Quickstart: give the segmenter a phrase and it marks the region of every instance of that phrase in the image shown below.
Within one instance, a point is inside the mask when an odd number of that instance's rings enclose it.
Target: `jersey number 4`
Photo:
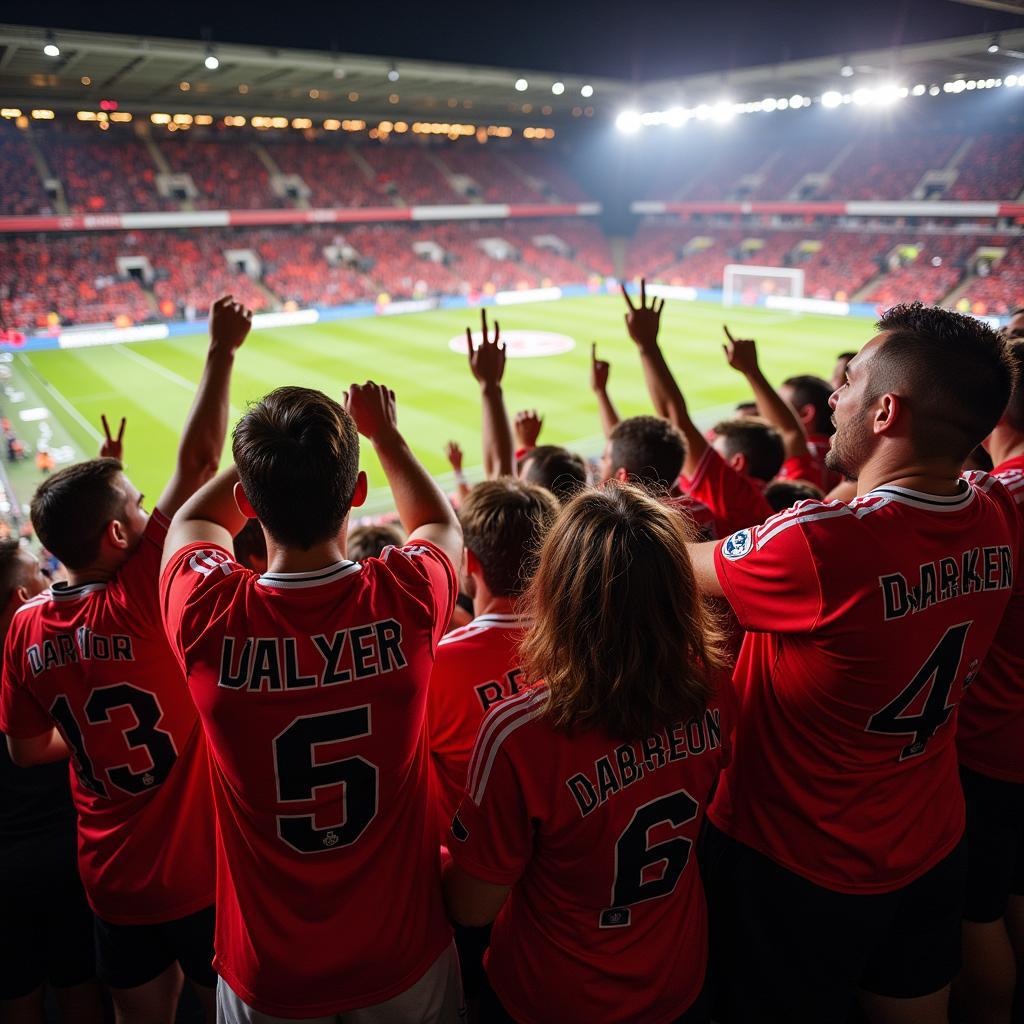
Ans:
[[[334,823],[325,827],[317,827],[315,814],[277,815],[278,833],[283,842],[300,853],[317,853],[348,846],[357,840],[376,815],[378,803],[378,768],[358,755],[331,761],[317,757],[317,747],[365,737],[372,734],[369,705],[327,713],[296,718],[274,741],[274,758],[279,802],[307,803],[316,799],[318,788],[344,785],[340,815]]]
[[[126,793],[134,795],[156,788],[165,780],[178,755],[171,734],[157,727],[162,715],[162,710],[155,695],[125,682],[93,690],[83,708],[87,724],[99,726],[110,722],[113,710],[128,707],[136,719],[136,725],[122,731],[129,749],[145,748],[151,763],[151,768],[136,772],[127,764],[105,767],[105,774],[112,785]],[[51,704],[50,713],[60,726],[66,740],[73,750],[76,774],[81,784],[98,795],[109,798],[110,794],[107,784],[99,778],[86,746],[82,731],[65,696],[61,695]]]
[[[911,681],[894,700],[872,716],[866,729],[870,732],[913,737],[903,748],[899,757],[901,761],[922,754],[933,735],[948,719],[956,705],[948,703],[950,692],[956,679],[971,621],[950,627]],[[924,690],[925,695],[923,704],[917,714],[907,714]]]
[[[678,828],[694,820],[699,812],[699,804],[683,789],[638,807],[630,823],[619,837],[615,849],[615,873],[612,891],[612,907],[603,910],[600,916],[600,928],[627,927],[631,922],[631,905],[667,896],[673,892],[688,863],[693,842],[685,836],[677,836],[649,846],[649,833],[657,825],[666,823]]]

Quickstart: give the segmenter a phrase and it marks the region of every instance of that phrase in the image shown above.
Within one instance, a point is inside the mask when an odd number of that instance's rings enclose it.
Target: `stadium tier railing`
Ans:
[[[638,200],[630,204],[631,213],[643,215],[672,214],[752,214],[775,215],[868,217],[934,217],[966,219],[1024,218],[1024,202],[968,201],[913,201],[909,200],[887,201],[678,201]]]

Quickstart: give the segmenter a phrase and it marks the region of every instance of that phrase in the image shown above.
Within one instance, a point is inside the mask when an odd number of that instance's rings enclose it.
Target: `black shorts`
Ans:
[[[96,918],[97,974],[103,982],[113,988],[125,989],[137,987],[155,979],[174,963],[178,962],[187,978],[196,983],[210,988],[215,987],[217,978],[212,966],[214,923],[214,910],[212,906],[183,918],[149,925],[117,925]]]
[[[51,856],[42,861],[46,871],[11,871],[4,865],[4,898],[0,915],[0,1000],[15,999],[28,995],[45,983],[60,988],[84,983],[95,977],[95,958],[93,936],[93,914],[84,896],[72,844],[66,857],[56,864]]]
[[[806,1024],[846,1020],[859,989],[894,998],[915,998],[941,990],[955,977],[960,967],[963,889],[966,866],[966,845],[964,841],[926,874],[897,891],[883,894],[854,895],[823,889],[709,825],[702,852],[711,926],[711,972],[716,988],[713,1007],[727,1022]]]
[[[1010,896],[1024,894],[1024,784],[1001,781],[961,767],[960,772],[967,809],[967,831],[968,868],[964,920],[985,924],[999,920],[1006,914]]]

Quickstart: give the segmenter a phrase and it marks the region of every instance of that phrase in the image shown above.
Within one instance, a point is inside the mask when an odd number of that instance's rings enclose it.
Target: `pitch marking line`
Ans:
[[[97,443],[105,440],[95,428],[74,406],[65,396],[37,373],[25,355],[17,354],[20,364],[32,379],[58,402]]]

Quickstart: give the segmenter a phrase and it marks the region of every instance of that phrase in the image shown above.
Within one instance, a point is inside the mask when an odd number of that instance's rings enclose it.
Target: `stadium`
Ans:
[[[44,7],[0,26],[0,411],[0,578],[6,639],[0,723],[0,870],[26,884],[0,957],[0,1024],[333,1021],[897,1022],[1010,1024],[1024,1013],[1024,665],[1019,505],[1024,469],[1024,234],[1024,9],[1017,0],[909,0],[898,28],[836,11],[804,26],[802,1],[758,43],[730,25],[765,16],[738,1],[708,15],[682,59],[677,24],[629,64],[602,3],[591,12],[594,45],[526,25],[484,52],[439,25],[385,31],[386,14],[363,12],[372,42],[352,49],[280,12],[260,26],[168,30],[142,12],[89,20]],[[44,971],[42,924],[23,942],[45,844],[66,846],[78,820],[78,962]],[[367,926],[366,950],[331,954],[334,900]],[[408,912],[401,937],[375,919],[390,899]],[[606,849],[611,867],[590,879],[583,851]],[[418,869],[402,868],[383,838],[394,835]],[[660,933],[679,939],[671,951],[641,952]],[[404,743],[401,766],[371,723]],[[467,33],[504,31],[486,12]],[[234,714],[253,730],[238,743]]]

